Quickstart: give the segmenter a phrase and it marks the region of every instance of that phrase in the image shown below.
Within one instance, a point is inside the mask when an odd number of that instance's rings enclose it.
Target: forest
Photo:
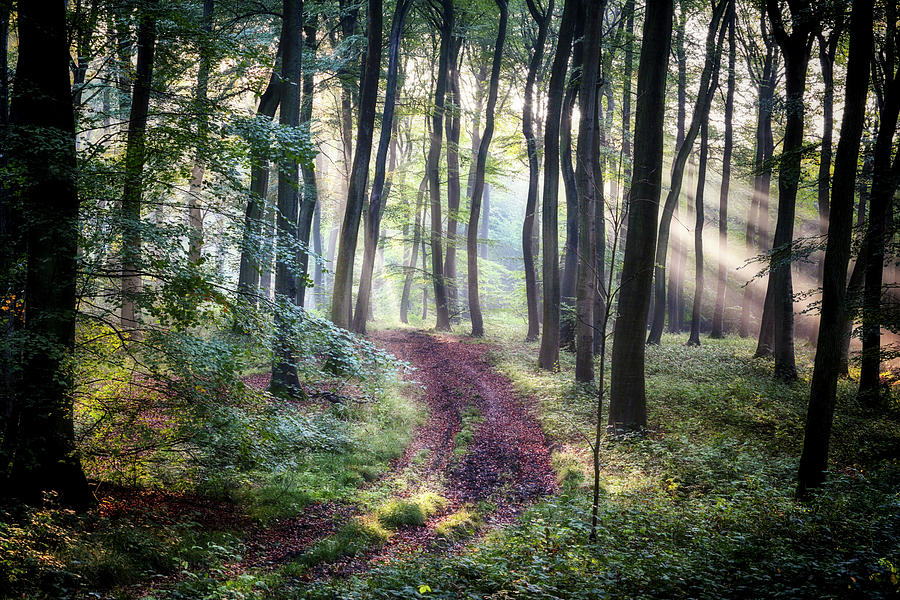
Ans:
[[[447,599],[898,598],[900,590],[900,5],[889,0],[0,0],[0,598],[90,600]]]

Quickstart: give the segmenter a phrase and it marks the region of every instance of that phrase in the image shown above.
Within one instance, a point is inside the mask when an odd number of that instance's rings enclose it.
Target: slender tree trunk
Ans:
[[[670,189],[666,199],[659,225],[658,239],[655,248],[654,302],[650,333],[646,341],[650,344],[659,344],[664,326],[666,307],[666,270],[669,235],[673,213],[679,197],[683,179],[684,168],[702,122],[707,121],[714,88],[716,84],[713,72],[718,66],[724,35],[727,28],[719,26],[725,11],[731,0],[719,0],[713,11],[706,38],[706,54],[704,67],[701,76],[700,85],[692,116],[691,123],[685,136],[685,141],[679,149],[672,167]],[[716,31],[720,32],[716,40]]]
[[[597,273],[596,243],[596,232],[603,220],[597,218],[597,203],[602,204],[602,176],[600,169],[598,116],[600,109],[599,84],[600,75],[602,29],[605,1],[587,4],[584,40],[584,62],[579,91],[579,109],[580,115],[575,169],[578,192],[579,247],[578,252],[578,278],[576,292],[576,358],[575,379],[580,382],[591,382],[594,376],[593,365],[594,303],[598,277],[602,279],[602,273]]]
[[[424,215],[423,206],[424,196],[427,191],[428,178],[426,174],[422,179],[418,191],[415,209],[415,222],[414,226],[410,260],[406,270],[403,289],[401,297],[400,312],[400,319],[402,323],[408,323],[408,313],[410,301],[410,295],[413,279],[415,273],[418,248],[422,236],[422,232],[424,225]],[[423,253],[423,267],[425,266]],[[422,219],[418,216],[422,213]]]
[[[710,338],[723,338],[725,334],[726,291],[728,283],[726,257],[728,252],[727,247],[728,219],[728,199],[731,175],[731,164],[733,145],[733,116],[734,108],[736,52],[735,41],[735,7],[733,1],[727,17],[728,21],[729,55],[728,64],[727,87],[725,105],[725,133],[723,159],[723,167],[719,203],[718,229],[719,233],[719,252],[716,300]]]
[[[360,87],[360,104],[355,155],[350,175],[346,206],[342,224],[336,264],[331,316],[333,322],[339,327],[350,328],[352,319],[352,293],[355,257],[360,223],[368,179],[370,158],[371,154],[382,49],[382,0],[369,0],[367,12],[367,25],[368,29],[365,65]]]
[[[366,333],[366,319],[371,295],[374,260],[380,234],[380,223],[387,196],[385,185],[386,172],[385,165],[392,135],[397,83],[399,75],[399,49],[404,23],[411,4],[411,0],[399,0],[395,8],[390,36],[387,85],[381,125],[381,132],[375,162],[375,174],[369,204],[365,230],[364,254],[355,314],[352,323],[352,330],[361,333]]]
[[[694,239],[695,263],[695,288],[692,306],[691,325],[687,346],[700,346],[700,333],[702,306],[702,299],[704,288],[704,266],[703,243],[703,231],[705,219],[704,212],[704,197],[708,156],[708,121],[704,120],[700,129],[700,145],[698,174],[695,198],[695,216]]]
[[[40,345],[40,351],[21,351],[20,374],[13,391],[16,409],[13,440],[4,439],[3,465],[0,475],[0,496],[13,497],[38,505],[44,490],[56,490],[62,504],[83,510],[94,502],[83,471],[73,435],[73,372],[69,362],[75,346],[78,223],[79,209],[75,139],[75,122],[68,69],[69,51],[66,34],[66,12],[64,3],[21,2],[17,8],[18,62],[9,120],[15,132],[10,153],[24,184],[17,186],[17,209],[22,211],[26,254],[23,332],[26,340]]]
[[[297,257],[298,270],[297,297],[296,304],[301,307],[305,306],[307,284],[309,271],[309,249],[312,227],[318,205],[318,191],[316,174],[314,166],[304,161],[301,165],[303,184],[300,190],[300,203],[298,219],[298,239],[301,244]],[[312,124],[314,95],[314,77],[316,66],[317,40],[316,42],[318,14],[304,14],[305,22],[303,28],[303,54],[301,60],[301,68],[302,102],[299,115],[299,123]]]
[[[558,251],[558,208],[560,123],[567,67],[575,23],[578,19],[580,2],[576,0],[565,0],[564,7],[547,93],[548,97],[546,117],[544,149],[544,178],[542,202],[542,230],[543,246],[542,277],[544,284],[543,323],[539,361],[540,368],[547,370],[559,370],[560,312],[560,281]]]
[[[500,12],[499,23],[493,55],[484,130],[477,158],[475,178],[472,196],[467,236],[468,297],[470,317],[472,324],[472,337],[483,337],[483,320],[479,296],[478,279],[478,256],[477,239],[481,201],[483,196],[486,161],[494,130],[494,114],[497,101],[500,72],[508,18],[508,6],[506,0],[495,0]]]
[[[481,259],[487,260],[489,244],[487,242],[490,236],[489,229],[491,202],[490,204],[490,196],[491,188],[490,183],[485,182],[483,194],[479,237],[481,241],[479,245],[479,255]]]
[[[645,13],[638,75],[633,165],[628,216],[628,228],[620,292],[622,299],[614,332],[611,365],[609,424],[614,428],[641,428],[646,426],[646,403],[644,369],[644,344],[640,343],[646,331],[653,270],[661,185],[665,96],[673,17],[673,2],[668,0],[648,3]]]
[[[294,245],[297,239],[297,223],[299,208],[298,189],[299,177],[297,159],[290,155],[285,155],[278,171],[278,205],[276,243],[275,298],[280,307],[275,312],[275,334],[274,361],[271,377],[270,388],[275,394],[298,395],[300,391],[295,354],[293,350],[291,325],[286,313],[297,298],[297,277],[290,265],[293,260]],[[299,124],[301,67],[302,63],[301,22],[303,7],[302,0],[283,0],[282,75],[283,87],[279,120],[282,126],[296,128]]]
[[[566,90],[561,111],[559,136],[561,151],[560,167],[566,195],[566,235],[564,265],[560,289],[561,301],[560,328],[560,347],[575,352],[575,296],[578,262],[578,231],[579,227],[578,212],[578,192],[573,162],[572,127],[572,116],[578,92],[578,86],[573,84]],[[581,72],[583,61],[584,18],[578,18],[575,27],[571,70],[574,75]]]
[[[445,121],[447,141],[447,176],[448,182],[447,247],[444,268],[445,280],[447,284],[448,310],[452,322],[459,322],[459,310],[456,255],[458,242],[457,231],[461,191],[459,168],[459,145],[461,129],[461,98],[459,80],[459,56],[463,41],[460,37],[454,36],[451,45],[448,74],[448,91],[447,114]]]
[[[188,206],[187,221],[190,228],[188,258],[193,265],[200,261],[203,243],[203,219],[202,210],[198,202],[202,187],[205,171],[205,155],[208,130],[208,88],[211,58],[212,17],[214,6],[213,0],[204,0],[200,32],[201,39],[198,47],[199,61],[197,83],[194,100],[197,122],[196,140],[198,144],[191,173],[187,201]]]
[[[812,30],[818,25],[808,13],[794,15],[791,35],[786,34],[782,21],[781,10],[777,0],[766,0],[767,11],[773,26],[773,32],[785,58],[786,104],[786,121],[782,156],[780,161],[778,217],[773,242],[774,250],[771,273],[773,279],[772,292],[774,324],[774,341],[775,373],[777,377],[790,381],[797,378],[794,350],[794,323],[791,263],[788,257],[791,251],[795,217],[796,199],[801,171],[801,157],[803,141],[804,113],[803,101],[809,57],[809,40]],[[799,2],[791,9],[809,11],[809,2]]]
[[[847,310],[846,295],[846,279],[851,250],[854,193],[861,134],[863,130],[866,102],[869,84],[869,68],[848,70],[840,135],[836,154],[825,258],[822,305],[803,447],[798,474],[798,495],[802,497],[808,487],[818,486],[824,481],[828,460],[828,452],[836,398],[836,391],[843,333]],[[848,64],[869,64],[872,55],[873,35],[873,0],[857,0],[853,5]]]
[[[316,256],[313,268],[313,285],[312,308],[318,308],[321,302],[321,297],[323,285],[323,270],[320,262],[323,250],[323,243],[321,231],[321,202],[317,201],[314,209],[312,229],[313,252]],[[318,189],[317,191],[317,199],[318,201]]]
[[[522,232],[522,242],[526,289],[528,328],[525,341],[532,341],[538,338],[540,328],[539,324],[538,287],[535,263],[535,214],[537,210],[539,177],[538,150],[534,127],[534,99],[535,83],[543,61],[543,52],[553,8],[553,0],[549,0],[546,11],[542,13],[533,0],[526,0],[531,17],[538,24],[538,32],[529,63],[525,84],[522,128],[526,143],[529,171],[529,181]]]
[[[685,242],[677,235],[672,241],[672,256],[667,293],[668,313],[668,329],[670,333],[679,333],[683,330],[684,307],[683,284],[687,253]],[[675,54],[678,69],[677,80],[677,97],[678,101],[677,118],[676,151],[683,145],[685,138],[686,107],[687,99],[687,57],[685,49],[685,32],[687,20],[687,11],[682,7],[675,39]],[[677,218],[680,199],[675,202],[673,210],[673,218]]]
[[[251,304],[256,305],[261,272],[259,241],[263,227],[269,176],[267,149],[262,148],[251,156],[251,173],[249,195],[246,208],[239,271],[238,287],[239,293],[250,296]],[[280,40],[275,62],[268,84],[260,99],[256,114],[257,119],[272,120],[279,105],[282,91],[279,63],[283,52],[283,44]],[[280,39],[284,39],[284,29]]]
[[[141,211],[143,188],[143,170],[145,159],[145,141],[156,39],[156,1],[147,2],[141,13],[138,35],[138,54],[126,145],[125,174],[122,202],[122,297],[121,318],[122,328],[130,333],[133,339],[140,339],[140,326],[137,305],[142,289],[141,268]]]
[[[450,324],[446,285],[443,268],[442,228],[439,161],[441,152],[443,123],[445,108],[447,81],[446,73],[449,67],[452,40],[455,18],[453,0],[441,0],[441,12],[440,45],[438,65],[438,74],[435,85],[430,144],[426,162],[426,168],[429,178],[431,225],[432,275],[436,309],[436,329],[440,331],[449,331]]]
[[[900,58],[895,44],[897,16],[896,6],[890,3],[885,6],[887,29],[884,45],[876,55],[878,70],[882,74],[877,83],[882,100],[879,113],[879,127],[874,148],[872,182],[869,215],[866,231],[866,254],[863,258],[865,269],[861,331],[862,343],[859,397],[869,404],[876,405],[881,395],[880,369],[881,365],[881,336],[883,285],[883,275],[886,247],[891,238],[887,222],[893,219],[892,203],[900,176],[900,151],[891,162],[892,140],[896,131],[900,109]]]
[[[822,108],[823,114],[823,133],[817,184],[818,188],[817,195],[820,234],[827,237],[828,227],[830,196],[834,109],[834,76],[833,72],[835,56],[838,42],[841,36],[840,28],[836,27],[827,41],[822,34],[818,34],[819,56],[819,62],[824,84],[824,91]],[[822,285],[824,273],[824,255],[817,266],[817,281]]]

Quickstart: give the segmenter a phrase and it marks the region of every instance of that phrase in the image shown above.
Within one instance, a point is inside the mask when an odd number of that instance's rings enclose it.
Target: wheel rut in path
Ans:
[[[520,512],[539,497],[552,493],[557,489],[557,480],[551,465],[548,442],[531,409],[518,398],[510,381],[494,369],[485,356],[491,348],[488,344],[468,342],[448,335],[431,335],[418,331],[388,330],[372,334],[373,341],[416,368],[412,378],[424,386],[424,401],[429,409],[429,417],[416,433],[412,442],[392,470],[393,475],[402,471],[427,450],[427,458],[419,471],[425,473],[426,484],[437,483],[441,494],[449,500],[448,506],[424,526],[399,529],[376,553],[355,558],[327,569],[329,575],[362,571],[378,563],[407,552],[431,547],[435,541],[434,526],[441,518],[465,505],[487,500],[495,508],[483,521],[491,528],[511,523]],[[461,429],[463,414],[475,408],[481,420],[474,424],[473,436],[466,446],[464,454],[454,454],[454,438]]]

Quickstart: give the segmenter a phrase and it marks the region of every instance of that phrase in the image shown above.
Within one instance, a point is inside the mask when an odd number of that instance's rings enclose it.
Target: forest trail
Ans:
[[[482,530],[508,525],[532,501],[556,490],[557,482],[551,463],[548,441],[531,411],[516,395],[510,381],[494,369],[486,358],[490,345],[470,342],[452,336],[404,330],[387,330],[374,333],[371,337],[377,344],[415,367],[412,378],[424,388],[421,401],[427,405],[430,414],[386,478],[417,477],[418,488],[436,491],[449,500],[447,504],[422,527],[402,527],[382,546],[374,551],[316,569],[318,575],[342,575],[361,571],[400,555],[419,550],[434,550],[437,546],[436,525],[459,509],[482,503],[490,508],[482,516]]]

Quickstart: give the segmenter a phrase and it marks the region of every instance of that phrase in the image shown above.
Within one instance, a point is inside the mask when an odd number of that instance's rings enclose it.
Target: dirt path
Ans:
[[[489,345],[471,343],[449,336],[430,335],[422,332],[391,330],[375,333],[372,337],[375,342],[415,367],[413,378],[424,386],[424,401],[430,410],[429,417],[392,471],[397,473],[409,468],[416,458],[427,454],[424,464],[416,470],[425,474],[428,484],[439,485],[441,494],[449,499],[449,505],[422,527],[400,529],[386,544],[373,554],[358,557],[326,569],[331,575],[357,572],[406,552],[430,547],[436,539],[432,528],[441,518],[467,504],[488,501],[495,509],[484,518],[490,528],[510,523],[525,507],[539,497],[554,492],[557,484],[551,465],[547,440],[530,409],[517,398],[510,382],[494,370],[485,356]],[[461,428],[465,414],[478,416],[478,422],[469,422],[473,435],[462,453],[454,453],[454,439]]]

